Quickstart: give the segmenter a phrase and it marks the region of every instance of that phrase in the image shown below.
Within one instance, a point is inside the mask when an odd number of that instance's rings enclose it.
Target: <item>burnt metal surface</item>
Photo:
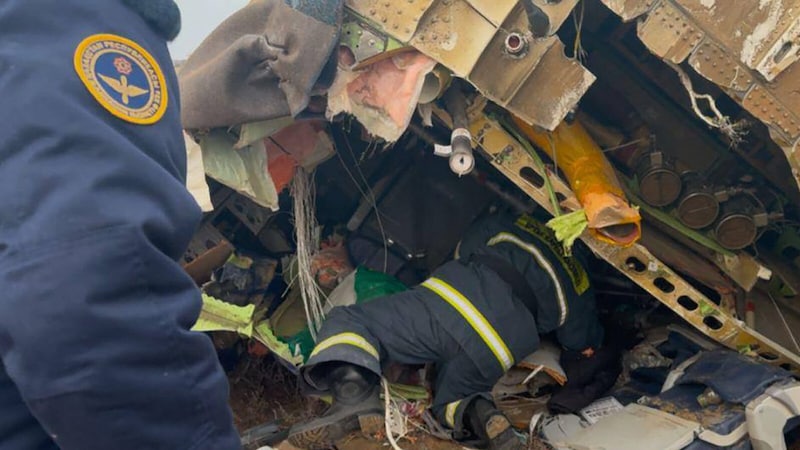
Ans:
[[[764,363],[780,366],[800,376],[800,357],[747,326],[742,322],[732,317],[651,253],[643,246],[637,244],[627,248],[622,248],[601,242],[585,233],[580,237],[595,253],[703,333],[724,345],[754,357]],[[476,141],[496,168],[545,209],[553,213],[554,209],[549,199],[549,194],[543,186],[531,182],[523,174],[532,172],[541,177],[549,176],[555,191],[561,194],[567,201],[574,200],[574,195],[565,182],[555,174],[543,172],[515,139],[497,123],[480,112],[472,119],[471,131]]]

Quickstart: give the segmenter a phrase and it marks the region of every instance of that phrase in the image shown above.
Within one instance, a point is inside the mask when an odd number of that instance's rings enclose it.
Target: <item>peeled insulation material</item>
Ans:
[[[208,212],[214,210],[208,185],[205,178],[205,170],[203,162],[203,157],[200,145],[187,133],[184,133],[187,155],[187,169],[186,186],[189,191],[203,212]]]
[[[253,316],[255,309],[255,305],[239,306],[228,303],[205,294],[202,294],[202,308],[198,320],[191,330],[200,332],[221,331],[226,331],[235,332],[243,336],[252,337],[253,333]]]
[[[557,346],[547,341],[542,341],[540,348],[535,352],[529,355],[517,364],[520,367],[531,370],[535,370],[542,367],[544,372],[551,376],[558,384],[563,386],[567,381],[566,373],[560,363],[561,349]]]
[[[436,64],[434,60],[416,51],[411,50],[377,62],[357,71],[353,71],[340,67],[335,80],[328,93],[328,108],[326,115],[331,118],[342,112],[351,113],[366,128],[369,133],[390,142],[396,142],[406,130],[416,109],[424,83],[427,74],[433,70]]]
[[[585,212],[590,233],[601,240],[615,245],[630,246],[641,238],[641,218],[637,208],[630,205],[611,165],[605,157],[602,151],[578,121],[570,123],[564,122],[551,133],[540,131],[525,123],[520,119],[514,116],[514,122],[530,140],[549,155],[563,171]]]
[[[274,211],[278,210],[278,193],[268,171],[267,164],[267,153],[262,141],[257,141],[238,150],[234,149],[236,138],[223,129],[214,129],[200,138],[200,145],[202,149],[204,167],[207,175],[227,186],[248,197],[258,204]]]

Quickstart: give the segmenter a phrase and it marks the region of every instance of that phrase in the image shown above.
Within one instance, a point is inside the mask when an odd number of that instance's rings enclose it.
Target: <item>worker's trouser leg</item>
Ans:
[[[320,390],[327,390],[325,375],[326,362],[348,362],[365,368],[380,375],[381,362],[387,359],[402,364],[415,364],[436,363],[438,372],[435,389],[436,393],[432,410],[441,423],[453,429],[459,434],[462,430],[462,417],[466,407],[477,395],[490,398],[489,393],[496,381],[483,375],[471,358],[448,333],[427,307],[427,301],[444,301],[437,297],[421,298],[419,292],[408,291],[360,305],[333,309],[321,331],[316,348],[303,372],[305,380]],[[487,363],[497,364],[493,359]]]
[[[318,389],[325,390],[324,381],[317,373],[316,366],[332,361],[346,362],[360,366],[380,375],[382,362],[388,360],[402,364],[421,364],[447,360],[461,353],[457,343],[437,321],[418,291],[406,291],[362,304],[332,310],[325,322],[318,338],[316,347],[303,372],[305,380]]]
[[[431,409],[438,420],[444,425],[453,430],[457,438],[464,436],[464,414],[467,408],[473,400],[479,397],[491,399],[490,392],[497,380],[489,380],[480,372],[474,362],[466,354],[462,353],[449,360],[437,365],[437,374],[435,390],[435,395]]]
[[[332,393],[333,406],[322,416],[292,428],[288,440],[295,446],[311,449],[327,448],[350,432],[360,429],[364,434],[371,434],[383,429],[383,405],[378,396],[382,361],[389,359],[401,363],[416,364],[439,360],[444,351],[455,352],[454,341],[445,335],[421,299],[413,290],[378,299],[366,304],[332,310],[324,324],[311,357],[302,371],[302,380],[317,390]]]

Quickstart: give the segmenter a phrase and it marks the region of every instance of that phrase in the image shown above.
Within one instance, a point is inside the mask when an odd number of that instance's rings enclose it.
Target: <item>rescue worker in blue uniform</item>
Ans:
[[[437,372],[432,409],[433,414],[460,439],[469,438],[490,449],[523,449],[506,417],[496,409],[488,393],[505,371],[539,348],[539,335],[555,331],[565,353],[589,358],[602,344],[604,333],[597,316],[594,297],[586,271],[579,258],[564,256],[552,233],[534,218],[499,215],[479,221],[467,232],[458,249],[458,259],[447,263],[435,271],[429,279],[413,289],[366,303],[332,310],[321,329],[316,347],[301,374],[301,381],[317,392],[333,394],[333,405],[323,416],[292,428],[289,441],[297,447],[316,449],[325,448],[348,433],[359,429],[368,435],[379,431],[383,423],[382,403],[379,399],[379,382],[382,365],[389,361],[405,364],[435,363]]]
[[[3,198],[0,214],[0,439],[1,450],[58,449],[71,450],[240,449],[229,406],[227,382],[208,337],[189,331],[201,310],[200,292],[177,262],[199,223],[201,212],[185,187],[186,156],[180,121],[178,87],[166,41],[175,37],[181,23],[177,6],[170,0],[6,0],[0,3],[0,192]]]

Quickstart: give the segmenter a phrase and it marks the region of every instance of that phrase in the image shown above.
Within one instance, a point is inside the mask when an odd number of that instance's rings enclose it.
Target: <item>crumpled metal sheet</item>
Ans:
[[[679,64],[687,61],[696,72],[718,85],[743,107],[768,126],[773,140],[782,148],[796,181],[800,185],[800,155],[797,151],[800,141],[800,66],[797,62],[800,57],[800,0],[737,0],[735,9],[724,0],[602,0],[604,4],[626,21],[639,18],[638,34],[643,43],[655,54],[670,62]]]
[[[409,0],[401,2],[389,2],[378,0],[346,0],[346,7],[381,31],[402,42],[412,46],[449,69],[457,76],[468,80],[484,95],[529,123],[552,131],[574,107],[595,80],[594,76],[577,61],[565,56],[563,44],[554,36],[534,40],[528,28],[528,21],[523,6],[516,0]],[[570,0],[557,5],[542,3],[541,8],[550,20],[550,30],[553,34],[568,16],[576,1]],[[528,50],[517,54],[507,52],[506,39],[512,35],[521,39]]]

